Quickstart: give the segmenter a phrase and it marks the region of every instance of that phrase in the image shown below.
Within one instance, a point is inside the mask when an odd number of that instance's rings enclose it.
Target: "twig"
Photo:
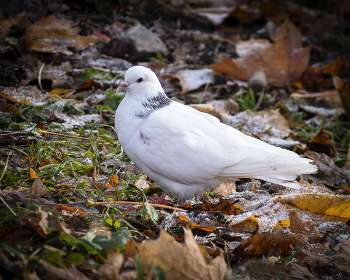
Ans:
[[[89,140],[89,138],[85,137],[76,136],[64,134],[51,132],[46,131],[42,130],[39,128],[38,127],[37,132],[47,134],[49,134],[61,136],[73,138],[76,138],[85,140]],[[102,144],[108,145],[111,143],[107,142],[103,142]],[[98,141],[105,141],[103,140],[95,139]]]
[[[115,74],[122,74],[126,71],[118,70],[112,70],[104,68],[98,67],[92,67],[92,69],[97,70],[99,71],[108,73],[109,72]]]
[[[41,78],[43,69],[45,65],[45,63],[42,63],[39,70],[38,77],[38,82],[39,88],[43,91],[42,85],[41,82]]]
[[[99,202],[95,202],[88,200],[86,200],[86,207],[88,207],[94,205],[94,204],[99,205],[114,203],[117,204],[128,204],[139,205],[143,205],[143,203],[141,202],[122,201],[108,202],[110,201]],[[163,208],[167,209],[180,211],[183,212],[187,212],[188,210],[176,208],[171,206],[164,205],[158,204],[151,204],[150,202],[150,205],[154,207]]]
[[[257,103],[255,107],[254,106],[254,111],[258,111],[257,110],[260,106],[262,102],[265,92],[265,90],[264,90],[260,92],[260,95]]]
[[[0,198],[0,199],[5,205],[12,213],[13,215],[17,216],[17,215],[13,210],[6,202],[2,197],[1,195]]]
[[[1,181],[5,173],[8,166],[8,163],[10,154],[8,154],[6,164],[2,174],[0,178],[0,184],[1,186]]]

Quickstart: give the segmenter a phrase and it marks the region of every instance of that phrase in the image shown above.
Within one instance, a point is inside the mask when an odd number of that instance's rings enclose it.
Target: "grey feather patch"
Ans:
[[[149,97],[143,102],[142,103],[142,109],[139,111],[135,113],[135,116],[139,118],[147,118],[150,114],[151,113],[156,110],[164,107],[168,105],[172,102],[172,100],[168,98],[164,92],[158,92],[158,94],[154,96],[150,97]]]

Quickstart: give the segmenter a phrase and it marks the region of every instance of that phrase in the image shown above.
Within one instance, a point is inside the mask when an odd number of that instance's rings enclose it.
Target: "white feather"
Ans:
[[[236,181],[240,178],[255,178],[290,187],[300,187],[295,180],[297,175],[317,172],[317,167],[311,164],[310,160],[300,157],[295,153],[281,148],[275,147],[257,139],[247,136],[235,129],[220,122],[217,118],[171,100],[168,105],[157,106],[148,100],[156,100],[159,94],[165,95],[157,77],[150,69],[138,65],[129,69],[125,75],[125,83],[120,87],[127,90],[127,94],[117,109],[115,121],[118,138],[129,158],[142,170],[168,193],[177,195],[181,198],[188,197],[194,194],[202,194],[205,188],[215,188],[222,182]],[[136,81],[142,77],[142,82]]]

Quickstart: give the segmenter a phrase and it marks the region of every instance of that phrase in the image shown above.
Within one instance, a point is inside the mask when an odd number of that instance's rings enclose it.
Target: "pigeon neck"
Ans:
[[[141,102],[142,106],[141,110],[140,110],[135,113],[136,117],[141,118],[146,118],[154,111],[169,105],[172,101],[172,100],[168,98],[166,94],[163,92],[158,92],[156,95],[147,97],[143,100]]]

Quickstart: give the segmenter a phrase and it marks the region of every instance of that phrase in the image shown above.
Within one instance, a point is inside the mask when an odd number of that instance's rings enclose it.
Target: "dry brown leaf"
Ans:
[[[149,188],[149,182],[146,180],[142,178],[141,178],[137,180],[135,184],[135,185],[138,189],[143,190],[147,188]]]
[[[228,198],[232,193],[236,192],[236,187],[235,183],[221,183],[219,187],[213,190],[213,193],[222,197],[223,198]]]
[[[162,230],[158,239],[145,241],[138,246],[140,257],[144,267],[144,271],[149,271],[151,265],[161,268],[164,272],[167,280],[178,279],[199,279],[210,280],[223,279],[227,270],[226,262],[222,256],[218,256],[208,264],[206,263],[204,258],[200,251],[191,231],[192,230],[184,229],[185,235],[185,246],[183,246],[174,240],[169,234]]]
[[[289,280],[298,280],[303,279],[314,280],[318,280],[318,278],[312,275],[308,269],[307,267],[303,267],[295,263],[291,263],[291,277],[289,277]]]
[[[38,198],[46,195],[48,192],[47,188],[44,186],[40,178],[36,178],[34,182],[33,183],[31,190],[31,196],[34,198]]]
[[[308,64],[310,54],[311,46],[303,48],[302,45],[302,34],[294,25],[287,20],[281,27],[275,38],[275,44],[269,46],[267,43],[264,49],[261,44],[257,44],[260,48],[242,57],[233,59],[226,59],[210,66],[216,73],[221,73],[234,78],[242,80],[248,80],[251,74],[256,71],[263,71],[267,76],[270,84],[274,86],[278,86],[282,87],[291,85],[300,79]]]
[[[332,145],[330,138],[328,134],[324,129],[322,126],[320,130],[314,138],[310,140],[310,141],[307,145],[310,150],[313,151],[326,154],[330,156],[333,154]]]
[[[60,222],[58,217],[55,216],[48,212],[47,212],[40,210],[38,211],[27,215],[15,216],[14,217],[14,218],[18,224],[29,227],[32,227],[40,236],[44,236],[48,234],[48,230],[51,229],[50,230],[54,229],[58,231],[59,232],[61,231],[68,234],[72,234],[71,230],[69,230],[64,222]]]
[[[239,214],[243,212],[243,208],[239,206],[235,205],[228,199],[220,199],[220,202],[215,204],[210,204],[206,202],[202,204],[201,209],[207,211],[220,211],[225,214],[232,215],[234,214],[235,215]]]
[[[214,77],[213,70],[211,69],[202,69],[200,70],[183,70],[174,75],[178,80],[179,78],[179,84],[181,85],[182,89],[180,93],[185,93],[199,88],[204,85],[209,84],[214,82]]]
[[[339,90],[339,91],[341,98],[344,110],[345,110],[346,116],[348,121],[350,121],[350,85],[348,84],[343,84]]]
[[[341,244],[336,255],[327,256],[323,254],[313,254],[304,252],[305,256],[304,259],[305,263],[309,265],[313,269],[324,269],[328,271],[333,274],[341,273],[346,275],[350,274],[349,268],[350,266],[350,238],[348,240]]]
[[[40,76],[42,80],[47,80],[51,81],[53,87],[64,84],[66,84],[69,86],[73,84],[74,80],[71,76],[67,75],[67,72],[71,71],[72,69],[70,62],[67,61],[62,63],[62,64],[58,66],[44,65],[43,69],[41,64],[34,67],[30,69],[25,69],[26,75],[26,79],[21,80],[19,86],[25,86],[29,83],[34,80],[38,80],[40,70],[41,71]]]
[[[288,122],[280,113],[278,109],[272,109],[265,111],[253,112],[249,109],[234,116],[230,115],[226,110],[217,105],[207,104],[201,104],[197,105],[190,105],[196,110],[210,114],[220,119],[220,121],[235,128],[238,128],[246,134],[259,138],[271,144],[284,147],[293,147],[298,144],[301,144],[297,141],[294,141],[290,139],[280,139],[283,138],[288,137],[291,132]]]
[[[320,242],[321,239],[323,235],[319,232],[315,225],[310,222],[311,221],[305,221],[297,212],[293,211],[290,214],[290,228],[291,232],[298,234],[304,234],[308,238],[309,242]]]
[[[291,131],[288,125],[288,121],[280,114],[279,109],[272,109],[265,111],[254,112],[247,110],[232,117],[227,124],[228,124],[234,127],[241,127],[246,133],[259,136],[260,138],[264,138],[265,135],[275,136],[281,138],[287,137]]]
[[[69,21],[63,21],[56,18],[55,14],[52,15],[43,18],[31,25],[28,29],[27,33],[23,37],[27,44],[27,48],[31,51],[34,51],[48,53],[61,53],[67,55],[71,55],[74,53],[70,51],[69,52],[68,47],[74,48],[78,50],[82,50],[86,48],[90,43],[97,43],[97,38],[91,36],[87,37],[78,35],[80,28],[78,27],[73,27]]]
[[[12,97],[12,100],[16,100],[16,102],[23,102],[24,99],[29,102],[36,106],[41,106],[45,104],[46,102],[47,95],[45,95],[35,86],[28,86],[24,87],[17,87],[19,88],[12,87],[4,88],[2,89],[2,93],[6,94]]]
[[[85,89],[96,88],[101,88],[102,86],[102,84],[97,80],[91,79],[89,79],[85,81],[78,85],[77,84],[77,89],[81,90]]]
[[[249,245],[244,251],[244,255],[246,258],[257,257],[261,257],[263,255],[263,251],[262,250],[259,246],[255,245]]]
[[[50,208],[51,208],[51,210],[65,216],[71,216],[74,214],[75,217],[86,218],[90,215],[87,211],[79,207],[70,206],[66,205],[56,205],[52,207],[47,207]]]
[[[215,227],[205,226],[199,225],[190,221],[189,218],[188,218],[183,215],[181,215],[177,218],[180,220],[185,222],[186,226],[190,226],[193,229],[203,232],[212,232],[218,229]]]
[[[218,118],[221,122],[225,123],[232,117],[229,113],[229,112],[222,108],[222,107],[215,104],[194,104],[189,106],[201,112],[207,113],[212,115]]]
[[[343,186],[348,186],[348,175],[339,168],[329,156],[311,151],[304,152],[307,157],[315,161],[315,162],[318,167],[318,172],[315,174],[310,174],[306,176],[314,181],[313,182],[325,184],[332,186],[332,185]]]
[[[41,279],[54,279],[58,280],[63,279],[86,280],[90,279],[77,269],[76,269],[74,265],[71,265],[67,268],[58,268],[45,262],[45,261],[40,260],[40,264],[43,266],[44,270],[41,275]]]
[[[36,272],[37,271],[33,271],[33,273],[29,272],[26,268],[23,272],[23,280],[41,280],[38,276]]]
[[[344,58],[345,57],[340,56],[335,60],[327,64],[322,70],[322,74],[328,74],[332,76],[337,74],[347,69],[346,62]]]
[[[242,243],[236,250],[242,254],[243,254],[246,248],[251,245],[255,245],[259,246],[262,250],[264,254],[268,254],[269,253],[271,249],[273,249],[275,245],[280,248],[282,256],[282,257],[289,256],[290,254],[291,245],[295,244],[296,242],[295,238],[292,236],[287,236],[282,234],[268,233],[261,233],[253,236],[246,240],[243,240]]]
[[[41,167],[51,164],[56,164],[59,162],[55,159],[50,159],[52,160],[44,160],[40,162],[40,167]]]
[[[10,16],[8,19],[0,19],[0,39],[2,39],[6,37],[11,27],[11,26],[16,25],[27,27],[31,25],[31,23],[28,18],[27,14],[24,12],[19,14],[18,15],[17,13],[15,17]]]
[[[250,233],[254,234],[254,233],[258,232],[259,228],[259,224],[258,220],[254,217],[248,217],[248,218],[241,222],[237,224],[231,225],[228,228],[233,231],[235,232],[242,233]]]
[[[118,253],[116,254],[109,254],[104,264],[102,264],[98,270],[99,275],[99,279],[104,280],[114,280],[118,279],[119,273],[121,268],[122,268],[124,261],[123,255]]]

